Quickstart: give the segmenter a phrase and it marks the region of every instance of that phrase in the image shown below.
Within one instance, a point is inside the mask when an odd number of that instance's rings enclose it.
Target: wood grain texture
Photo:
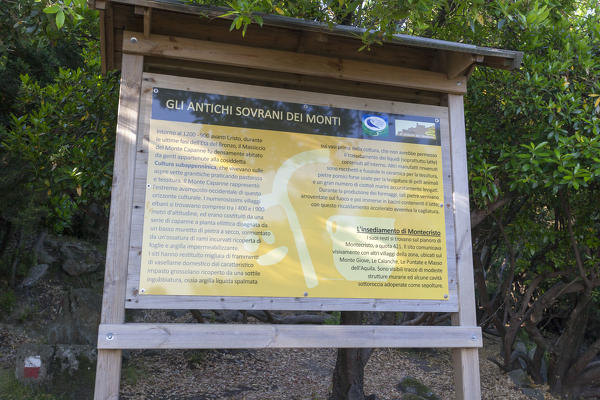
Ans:
[[[108,2],[106,5],[104,17],[105,25],[105,31],[106,63],[106,67],[108,71],[114,70],[117,64],[115,64],[114,51],[115,53],[115,37],[114,33],[115,29],[114,24],[114,14],[113,10],[112,3]]]
[[[260,48],[160,35],[151,35],[149,39],[144,38],[142,33],[135,32],[124,32],[123,53],[189,60],[218,64],[292,73],[370,83],[381,84],[397,87],[461,94],[466,93],[466,78],[448,79],[446,75],[441,73],[345,59]],[[136,37],[134,41],[129,39]]]
[[[476,326],[476,322],[474,290],[474,283],[470,216],[468,179],[463,97],[454,95],[448,95],[448,104],[452,159],[452,178],[454,202],[456,253],[458,281],[459,311],[455,324],[465,326],[465,325]]]
[[[125,296],[127,272],[126,267],[128,262],[131,213],[133,198],[133,176],[135,168],[135,151],[143,60],[142,56],[126,55],[123,59],[118,115],[110,215],[101,319],[101,323],[123,323],[125,314]],[[95,394],[95,400],[114,399],[118,397],[121,363],[121,352],[99,350],[98,355]]]
[[[182,60],[165,59],[156,57],[145,57],[145,71],[153,73],[180,76],[201,79],[208,79],[263,86],[268,86],[341,95],[397,101],[439,106],[444,95],[436,92],[396,87],[390,90],[387,86],[361,82],[355,82],[331,78],[313,77],[304,75],[220,65]]]
[[[99,7],[99,26],[100,44],[101,66],[101,70],[103,74],[107,74],[107,66],[106,37],[105,13],[105,11],[103,8],[101,10]]]
[[[358,348],[385,347],[419,348],[438,347],[443,348],[466,347],[482,347],[481,329],[477,327],[434,326],[385,326],[363,325],[270,325],[248,324],[154,324],[130,323],[128,324],[104,324],[99,327],[98,347],[104,349],[192,349],[215,348]]]
[[[458,313],[453,314],[452,321],[454,325],[465,326],[477,326],[474,293],[474,285],[469,198],[464,110],[463,96],[448,95],[448,105],[452,158],[452,170],[455,212],[455,228],[459,307]],[[478,353],[476,349],[457,349],[452,352],[455,375],[456,399],[469,400],[477,400],[481,398],[479,363]]]
[[[152,8],[148,7],[144,9],[144,38],[148,39],[149,38],[150,38],[151,31],[152,13]]]
[[[452,165],[449,126],[448,118],[440,118],[441,145],[442,149],[442,166],[444,194],[444,202],[443,207],[445,215],[446,248],[447,260],[449,297],[448,301],[458,306],[458,281],[456,265],[455,229],[454,224],[452,174]]]
[[[363,44],[360,38],[335,35],[328,31],[313,32],[309,30],[295,29],[288,26],[276,26],[265,24],[261,27],[256,24],[248,26],[247,34],[242,37],[237,30],[229,31],[231,21],[226,18],[201,18],[202,9],[194,6],[186,9],[179,9],[176,14],[163,8],[169,3],[161,2],[160,7],[156,8],[156,4],[140,3],[136,7],[145,6],[153,8],[152,33],[170,36],[175,36],[255,47],[259,47],[326,56],[334,55],[345,58],[418,69],[428,69],[433,50],[416,46],[393,44],[371,46],[370,51],[357,51]],[[112,2],[115,9],[115,27],[141,33],[143,28],[142,18],[134,13],[134,6]],[[195,14],[188,13],[196,10]]]
[[[450,140],[448,130],[448,112],[446,107],[418,105],[406,103],[279,89],[145,73],[143,78],[140,117],[140,126],[137,139],[137,151],[131,231],[130,250],[127,284],[126,308],[139,309],[216,309],[271,310],[368,311],[407,311],[458,312],[458,300],[455,255],[454,222],[451,205],[452,199],[452,189],[450,177]],[[429,116],[439,118],[442,138],[445,210],[446,220],[448,272],[449,285],[448,300],[355,299],[276,297],[189,296],[139,295],[139,282],[145,202],[148,149],[148,140],[152,90],[154,86],[227,95],[305,103],[319,105],[413,115]]]

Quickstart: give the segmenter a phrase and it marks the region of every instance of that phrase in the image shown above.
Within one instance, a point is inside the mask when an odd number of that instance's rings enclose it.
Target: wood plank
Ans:
[[[101,70],[104,75],[108,72],[107,65],[106,39],[105,13],[104,9],[99,9],[99,19],[100,41],[101,65]]]
[[[139,0],[112,0],[116,4],[120,3],[133,5],[153,7],[157,16],[162,14],[166,15],[164,25],[168,28],[162,34],[184,36],[193,35],[204,25],[213,24],[219,26],[212,34],[219,34],[215,31],[227,32],[230,22],[235,16],[221,17],[224,12],[220,9],[203,8],[193,4],[188,4],[175,1]],[[284,36],[291,37],[290,32],[312,32],[325,34],[333,41],[343,38],[348,38],[360,44],[360,37],[365,33],[364,29],[342,25],[332,26],[307,20],[271,15],[265,15],[263,29],[256,24],[252,24],[248,29],[245,40],[263,32],[271,37],[271,41],[277,41]],[[488,56],[504,59],[506,64],[505,68],[510,69],[509,64],[518,69],[523,53],[507,50],[481,47],[463,43],[450,42],[434,39],[399,34],[385,40],[383,48],[394,54],[398,48],[409,48],[431,54],[439,50],[445,51],[476,54],[486,56],[485,65],[489,67]],[[190,30],[184,25],[182,35],[173,33],[174,23],[177,24],[187,17],[194,17],[198,20],[198,15],[205,18]],[[239,31],[231,32],[241,39]],[[279,36],[273,28],[281,28]]]
[[[447,75],[449,79],[454,79],[464,74],[468,70],[475,60],[472,54],[462,53],[453,53],[447,53],[446,58],[446,69]]]
[[[454,304],[458,304],[456,264],[454,215],[452,177],[452,167],[450,138],[448,122],[448,118],[440,118],[440,127],[442,154],[442,167],[444,195],[444,203],[446,242],[447,266],[448,272],[449,300]]]
[[[455,323],[462,326],[468,325],[473,326],[477,324],[475,306],[471,232],[467,162],[463,96],[448,95],[448,105],[452,158],[452,176],[454,203],[457,271],[459,283],[459,305],[460,310]]]
[[[389,311],[426,312],[457,312],[457,302],[452,301],[452,297],[456,298],[456,293],[451,291],[449,301],[433,300],[408,300],[374,299],[297,298],[293,297],[253,297],[213,296],[196,296],[138,295],[138,285],[132,286],[135,282],[133,276],[128,290],[126,308],[133,309],[177,309],[260,310],[271,310],[294,311],[306,310],[323,311],[375,311],[380,312]]]
[[[115,50],[114,33],[115,28],[114,21],[113,16],[114,18],[112,3],[109,2],[106,6],[105,13],[106,44],[106,68],[110,71],[115,69],[115,65],[114,54]]]
[[[154,8],[153,23],[153,33],[158,34],[242,45],[252,47],[258,47],[328,56],[334,54],[339,57],[376,63],[393,65],[419,69],[427,69],[431,59],[431,50],[407,46],[373,45],[369,50],[357,51],[363,44],[360,39],[329,35],[323,32],[312,32],[264,25],[260,28],[256,23],[249,26],[246,34],[243,38],[239,31],[228,31],[231,21],[225,18],[208,19],[188,14],[176,14],[160,10]],[[126,26],[129,31],[139,31],[133,27]]]
[[[448,95],[448,106],[452,155],[452,168],[455,214],[455,227],[459,312],[452,316],[453,325],[466,326],[477,326],[475,311],[474,286],[469,198],[469,194],[463,97],[454,95]],[[458,349],[453,351],[453,358],[457,399],[471,399],[476,400],[481,398],[478,354],[476,350],[468,349]]]
[[[378,347],[421,348],[438,347],[442,348],[469,347],[474,348],[483,346],[480,327],[430,326],[323,325],[273,325],[251,324],[163,324],[129,323],[127,324],[104,324],[99,326],[98,341],[98,349],[196,349],[219,348],[364,348]]]
[[[247,28],[246,35],[242,36],[239,30],[230,31],[231,20],[224,18],[207,18],[202,16],[171,12],[155,9],[153,19],[153,33],[170,36],[179,36],[194,39],[243,45],[253,47],[265,47],[282,50],[293,51],[297,48],[299,31],[278,27],[261,27],[256,24],[252,24]],[[138,31],[135,29],[126,27],[131,31]],[[172,21],[177,21],[176,25]]]
[[[456,399],[463,400],[481,400],[480,376],[478,348],[461,348],[459,349],[453,349],[453,362]]]
[[[131,206],[133,198],[133,176],[135,164],[135,147],[143,63],[143,56],[125,55],[123,61],[118,115],[110,215],[101,319],[101,323],[123,323],[125,315],[126,266],[128,262],[131,212]],[[121,363],[121,352],[114,350],[100,350],[98,354],[95,393],[95,400],[113,399],[118,397]]]
[[[225,95],[231,95],[261,99],[310,104],[324,106],[347,108],[362,110],[375,110],[388,113],[427,116],[439,118],[443,126],[448,126],[448,108],[437,106],[357,97],[318,93],[296,90],[267,87],[218,81],[148,73],[144,73],[143,82],[145,94],[148,87],[159,86],[180,90],[197,91]]]
[[[180,60],[167,59],[154,57],[146,57],[145,66],[147,72],[203,79],[221,80],[245,84],[249,84],[334,94],[415,103],[430,105],[441,105],[443,94],[434,92],[396,87],[392,88],[387,86],[368,83],[347,81],[338,79],[315,77],[303,75],[212,64]]]
[[[146,39],[150,38],[151,31],[152,13],[152,8],[147,7],[144,11],[144,36]]]
[[[123,52],[132,54],[155,56],[261,69],[271,71],[294,73],[346,80],[449,93],[462,94],[466,93],[466,79],[462,77],[450,80],[445,75],[440,73],[344,59],[296,53],[291,52],[220,43],[159,35],[151,35],[150,39],[145,39],[142,34],[134,32],[124,32]],[[131,38],[137,38],[132,43]]]

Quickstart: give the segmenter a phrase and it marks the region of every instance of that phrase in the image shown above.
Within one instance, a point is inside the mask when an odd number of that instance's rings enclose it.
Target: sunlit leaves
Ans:
[[[71,18],[74,21],[80,21],[84,19],[84,14],[94,13],[96,12],[88,9],[86,0],[57,0],[49,2],[47,6],[43,10],[44,13],[54,15],[55,26],[60,30],[64,26],[67,16]],[[37,4],[43,2],[42,0],[35,0]]]
[[[32,194],[41,224],[57,232],[61,232],[71,227],[75,215],[92,202],[108,205],[111,182],[112,159],[114,142],[114,125],[116,118],[116,80],[114,76],[102,77],[93,69],[86,71],[61,69],[53,84],[43,86],[26,75],[22,75],[22,90],[18,100],[25,113],[13,115],[9,130],[0,136],[2,152],[11,156],[11,166],[19,165],[23,170],[23,178],[13,190]]]

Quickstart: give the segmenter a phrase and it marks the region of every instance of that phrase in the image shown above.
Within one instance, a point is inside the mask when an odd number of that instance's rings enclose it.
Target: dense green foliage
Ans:
[[[600,134],[600,6],[594,0],[500,0],[491,2],[447,0],[368,1],[212,0],[193,2],[228,7],[225,16],[232,19],[231,28],[245,35],[247,24],[263,22],[262,12],[304,18],[329,24],[345,24],[364,27],[362,51],[368,51],[394,33],[404,33],[524,51],[523,68],[514,72],[478,68],[470,79],[466,106],[475,271],[480,324],[503,338],[502,365],[508,371],[523,362],[536,382],[548,382],[555,392],[579,395],[599,395],[600,321]],[[3,35],[0,44],[0,71],[5,79],[0,84],[0,160],[4,172],[0,177],[0,256],[4,256],[0,281],[14,272],[18,252],[4,249],[23,247],[19,232],[47,230],[80,234],[92,209],[105,216],[108,205],[115,117],[116,78],[99,76],[96,17],[80,0],[48,3],[10,2],[0,12]],[[518,339],[534,350],[529,354],[515,352]]]
[[[10,165],[19,168],[13,169],[14,174],[6,184],[12,188],[9,194],[12,198],[4,209],[11,213],[5,218],[16,224],[25,219],[34,218],[33,223],[38,221],[48,228],[58,233],[74,228],[73,219],[80,210],[93,203],[98,203],[106,214],[110,191],[114,140],[114,126],[116,115],[115,80],[102,77],[98,72],[60,69],[53,82],[42,87],[28,76],[22,76],[21,92],[17,101],[22,112],[20,116],[13,115],[10,128],[3,138],[2,146],[7,153],[6,159]]]
[[[600,294],[600,216],[598,207],[600,176],[599,94],[600,54],[600,10],[597,4],[563,2],[538,5],[538,11],[517,8],[513,18],[487,16],[496,35],[491,44],[521,49],[525,52],[524,65],[520,74],[508,74],[496,71],[478,71],[471,81],[467,105],[472,203],[486,215],[492,208],[491,217],[474,229],[474,251],[482,322],[494,327],[503,337],[504,367],[509,370],[522,358],[533,378],[539,383],[548,380],[554,391],[581,394],[597,394],[599,370],[588,365],[598,354],[600,343],[597,329]],[[519,335],[536,348],[535,355],[515,355],[513,345]],[[546,359],[549,363],[547,376],[542,367]]]
[[[79,3],[77,17],[68,18],[59,30],[54,17],[43,11],[46,4],[31,1],[6,2],[0,11],[0,26],[5,34],[0,45],[0,71],[3,77],[0,90],[1,101],[0,116],[0,185],[0,286],[14,285],[16,278],[25,273],[36,257],[27,250],[35,235],[44,231],[98,237],[101,233],[108,213],[117,105],[117,80],[115,75],[101,76],[100,71],[97,13]]]
[[[52,82],[59,68],[76,68],[84,66],[89,60],[89,54],[83,51],[89,46],[93,46],[98,34],[98,29],[96,21],[96,13],[86,8],[81,9],[82,17],[76,20],[70,19],[64,29],[59,30],[49,15],[43,12],[44,4],[29,0],[27,1],[5,1],[0,9],[0,74],[3,78],[0,82],[0,124],[5,125],[9,123],[9,113],[14,111],[13,107],[21,84],[19,76],[26,74],[43,85]],[[92,57],[98,57],[94,53]]]

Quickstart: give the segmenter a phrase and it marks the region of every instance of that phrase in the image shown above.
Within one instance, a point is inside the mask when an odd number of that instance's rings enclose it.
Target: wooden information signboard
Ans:
[[[102,13],[104,66],[115,61],[115,35],[123,35],[119,53],[122,75],[102,317],[99,329],[96,399],[118,398],[122,349],[147,348],[386,347],[454,347],[457,398],[480,399],[477,347],[482,345],[481,329],[476,326],[472,269],[463,104],[467,75],[473,63],[519,62],[520,54],[488,49],[463,49],[460,44],[426,43],[424,56],[432,45],[445,72],[428,69],[416,62],[412,68],[383,63],[297,52],[232,43],[230,38],[214,43],[212,36],[178,37],[151,33],[152,17],[170,26],[197,12],[195,7],[137,0],[135,11],[129,2],[96,2]],[[348,326],[124,323],[124,308],[163,309],[199,309],[452,312],[453,326]],[[119,26],[126,26],[140,16],[144,32],[119,31],[113,23],[117,17],[112,7],[129,16]],[[265,29],[281,30],[281,19],[265,19]],[[223,27],[206,28],[213,34]]]
[[[177,308],[182,300],[202,308],[226,307],[231,299],[237,309],[241,300],[262,309],[389,310],[430,308],[439,311],[457,311],[454,225],[451,211],[451,185],[448,173],[450,162],[447,111],[441,107],[404,104],[210,81],[144,74],[134,192],[128,286],[129,307],[155,308]]]

